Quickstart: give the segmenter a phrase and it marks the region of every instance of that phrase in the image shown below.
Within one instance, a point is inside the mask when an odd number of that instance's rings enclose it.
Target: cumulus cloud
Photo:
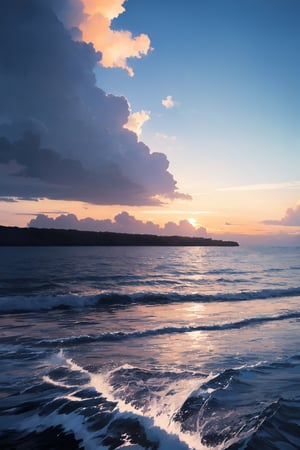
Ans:
[[[293,209],[294,208],[288,208],[286,211],[285,216],[278,220],[265,220],[261,222],[268,225],[275,225],[292,226],[296,226],[300,227],[300,204]]]
[[[118,67],[126,70],[130,76],[134,76],[134,72],[127,62],[128,58],[140,58],[148,53],[151,49],[150,37],[144,33],[134,37],[130,31],[122,30],[116,30],[111,28],[112,20],[116,18],[125,11],[124,4],[126,0],[82,0],[83,8],[83,13],[79,25],[77,19],[77,24],[81,31],[83,40],[87,42],[92,42],[96,50],[100,51],[102,54],[101,64],[105,67]]]
[[[75,229],[89,231],[107,231],[129,233],[168,235],[195,236],[208,237],[206,229],[203,227],[194,228],[188,220],[181,220],[178,224],[174,222],[168,222],[163,227],[150,221],[144,222],[138,219],[124,211],[116,215],[113,220],[108,219],[100,220],[89,218],[79,219],[73,214],[62,214],[55,218],[52,218],[44,214],[39,214],[27,224],[29,227],[44,228],[71,229]]]
[[[177,224],[171,221],[167,222],[164,226],[164,234],[169,235],[175,235],[194,236],[198,236],[207,237],[207,232],[205,228],[201,227],[195,228],[188,220],[184,219],[185,220],[182,220]]]
[[[62,17],[73,17],[73,24],[82,23],[85,12],[79,0],[0,0],[0,127],[0,197],[40,198],[77,200],[98,204],[124,204],[133,205],[160,204],[159,198],[186,197],[178,192],[175,180],[168,170],[169,162],[164,154],[152,152],[145,144],[139,141],[136,133],[124,128],[130,116],[129,104],[125,98],[107,94],[97,86],[93,70],[102,57],[92,45],[72,38],[73,34],[62,23]],[[120,3],[110,1],[99,5],[106,5],[112,16],[120,9]]]
[[[148,111],[142,110],[139,112],[131,113],[128,118],[128,122],[123,127],[129,130],[134,132],[139,138],[142,132],[142,128],[145,122],[147,122],[150,118],[150,112]]]
[[[162,104],[165,108],[170,109],[174,107],[175,105],[175,103],[171,95],[169,95],[164,99],[162,100]]]

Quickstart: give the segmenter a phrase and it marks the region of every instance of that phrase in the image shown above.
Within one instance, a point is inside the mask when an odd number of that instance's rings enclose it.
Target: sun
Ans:
[[[197,220],[195,218],[191,217],[192,218],[188,218],[188,221],[191,225],[195,227],[197,224]]]

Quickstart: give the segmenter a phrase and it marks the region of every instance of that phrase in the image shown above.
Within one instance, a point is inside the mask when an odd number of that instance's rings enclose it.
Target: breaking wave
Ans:
[[[145,293],[121,294],[113,292],[102,293],[95,295],[64,295],[48,296],[44,295],[26,296],[8,296],[0,298],[0,313],[5,313],[41,311],[45,311],[55,309],[80,309],[93,307],[96,308],[124,305],[142,304],[156,304],[192,302],[204,303],[215,302],[234,302],[285,297],[291,297],[300,296],[300,287],[295,288],[277,289],[265,289],[254,291],[246,291],[227,293],[205,294],[195,293],[182,295],[177,293],[168,293],[164,294],[152,293]]]
[[[274,362],[261,362],[254,365],[227,369],[215,374],[203,374],[180,371],[146,370],[126,364],[104,372],[83,368],[60,351],[53,359],[52,367],[30,387],[11,396],[8,401],[3,401],[0,410],[2,417],[2,431],[1,436],[3,448],[41,448],[43,441],[51,448],[51,443],[75,449],[91,450],[95,448],[112,449],[184,450],[217,449],[247,449],[270,448],[279,450],[283,448],[298,449],[300,444],[299,409],[300,405],[299,390],[300,356],[296,355]],[[290,377],[295,381],[291,386]]]

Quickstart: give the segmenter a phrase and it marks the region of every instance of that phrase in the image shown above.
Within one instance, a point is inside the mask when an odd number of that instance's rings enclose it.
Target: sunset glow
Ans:
[[[197,223],[197,220],[194,218],[188,218],[188,222],[193,226],[196,227]]]

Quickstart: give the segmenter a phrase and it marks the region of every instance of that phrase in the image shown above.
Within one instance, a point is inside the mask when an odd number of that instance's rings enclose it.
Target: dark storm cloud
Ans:
[[[184,196],[178,193],[175,180],[168,170],[168,160],[163,153],[151,153],[148,147],[137,139],[135,134],[123,128],[129,116],[128,102],[125,98],[108,95],[96,85],[93,69],[102,56],[94,50],[92,45],[72,40],[70,32],[63,26],[64,17],[70,17],[70,6],[73,12],[72,23],[76,23],[76,15],[80,19],[82,8],[79,0],[0,0],[0,131],[0,196],[7,197],[37,198],[44,197],[54,199],[79,200],[97,204],[153,204],[157,201],[152,197],[159,195],[169,198]]]
[[[79,0],[39,0],[46,5],[50,6],[51,8],[62,23],[69,29],[73,27],[78,27],[80,24],[86,17],[84,13],[84,8],[82,2]],[[79,29],[77,33],[81,34]]]
[[[95,203],[101,201],[103,204],[113,202],[117,196],[121,204],[126,202],[128,195],[134,198],[139,199],[139,186],[133,184],[123,177],[114,166],[107,165],[96,172],[84,168],[80,161],[62,157],[55,151],[40,147],[39,137],[31,133],[26,135],[21,139],[12,143],[4,137],[0,138],[0,163],[2,167],[1,187],[2,195],[7,196],[21,197],[28,200],[34,196],[55,199],[78,200]],[[3,168],[7,170],[5,174]]]

